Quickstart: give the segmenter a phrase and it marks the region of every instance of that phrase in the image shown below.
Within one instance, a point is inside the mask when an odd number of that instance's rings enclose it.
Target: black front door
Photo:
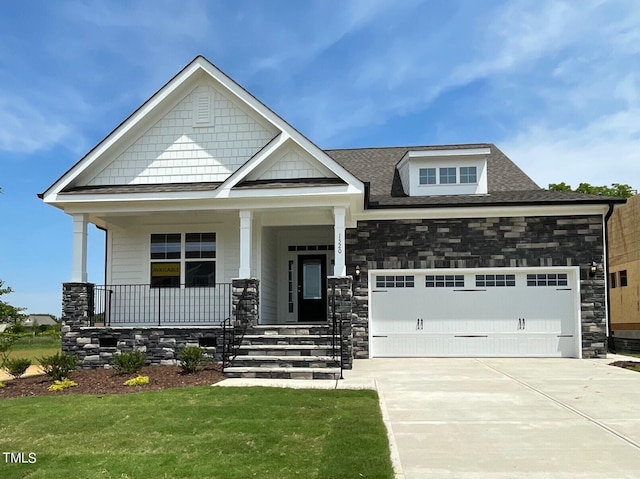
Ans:
[[[300,255],[298,258],[298,321],[303,323],[319,321],[326,321],[327,317],[326,300],[326,255]]]

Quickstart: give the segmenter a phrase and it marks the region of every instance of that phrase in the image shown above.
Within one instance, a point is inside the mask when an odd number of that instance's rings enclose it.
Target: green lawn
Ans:
[[[14,345],[10,354],[9,357],[14,358],[26,358],[31,359],[32,364],[39,364],[37,359],[43,356],[51,355],[61,351],[61,343],[60,339],[55,337],[42,335],[43,336],[29,336],[20,338]],[[2,461],[2,457],[0,457],[0,462]]]
[[[239,478],[283,479],[290,478],[393,478],[388,444],[376,393],[371,391],[327,390],[295,390],[272,388],[219,388],[206,386],[123,395],[39,397],[0,400],[0,451],[19,452],[36,454],[35,464],[7,464],[0,455],[0,477],[4,479],[24,478],[97,478],[108,479]]]

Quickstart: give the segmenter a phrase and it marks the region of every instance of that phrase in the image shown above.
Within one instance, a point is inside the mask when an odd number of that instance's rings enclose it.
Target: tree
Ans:
[[[578,187],[574,189],[569,185],[563,182],[555,184],[549,184],[549,190],[556,191],[574,192],[594,195],[627,198],[633,196],[638,192],[629,185],[625,184],[614,183],[610,186],[594,186],[587,183],[580,183]]]
[[[24,316],[22,313],[26,308],[12,306],[7,302],[0,299],[0,322],[7,322],[14,323],[18,322],[22,320]],[[4,287],[4,281],[0,280],[0,298],[4,295],[9,294],[14,291],[9,287]]]

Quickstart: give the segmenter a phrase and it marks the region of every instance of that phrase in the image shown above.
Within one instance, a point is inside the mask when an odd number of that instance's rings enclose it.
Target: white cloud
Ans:
[[[71,131],[71,127],[62,119],[50,116],[17,96],[11,97],[0,97],[0,150],[9,152],[30,153],[49,148],[61,142]]]
[[[551,128],[546,125],[531,125],[511,138],[506,140],[499,145],[504,152],[514,160],[541,186],[546,188],[550,183],[566,182],[576,188],[581,181],[596,185],[609,185],[613,183],[629,184],[636,189],[640,189],[640,113],[640,106],[629,110],[599,117],[582,129],[567,127]]]

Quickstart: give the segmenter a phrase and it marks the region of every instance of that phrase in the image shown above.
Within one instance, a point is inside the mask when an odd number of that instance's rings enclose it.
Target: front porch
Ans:
[[[151,212],[140,215],[109,213],[90,215],[74,215],[74,238],[72,282],[83,283],[87,281],[87,225],[91,222],[106,230],[105,284],[93,286],[90,323],[99,326],[123,327],[144,326],[197,326],[216,325],[231,317],[231,283],[234,278],[254,278],[259,280],[261,301],[256,325],[290,324],[314,324],[326,321],[328,308],[327,279],[331,275],[344,276],[346,272],[344,243],[347,211],[345,207],[325,206],[309,210],[302,208],[224,211],[201,211],[189,214]]]

